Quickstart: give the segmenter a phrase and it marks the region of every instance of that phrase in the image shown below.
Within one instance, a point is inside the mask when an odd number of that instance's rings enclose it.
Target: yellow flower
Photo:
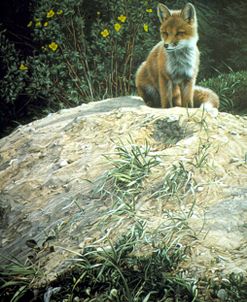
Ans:
[[[118,32],[122,26],[122,25],[118,23],[117,22],[114,26],[116,32]]]
[[[23,71],[28,70],[28,67],[26,65],[22,64],[19,66],[19,70]]]
[[[105,30],[101,31],[101,35],[105,38],[110,34],[108,30],[107,29],[103,29]]]
[[[48,45],[51,50],[55,52],[57,50],[58,46],[58,44],[54,42],[53,42]]]
[[[41,22],[39,21],[38,20],[35,24],[35,27],[40,27],[41,26]]]
[[[57,11],[57,15],[59,15],[63,14],[63,10],[59,9],[61,10]]]
[[[98,10],[97,13],[98,16],[101,14]]]
[[[52,18],[54,16],[55,12],[52,10],[50,10],[47,14],[47,18]]]
[[[31,20],[27,25],[27,27],[31,27],[33,23]]]
[[[48,26],[48,22],[44,22],[43,26],[46,27]]]
[[[149,28],[148,24],[144,24],[143,27],[144,31],[147,32],[148,32]]]
[[[152,8],[148,8],[150,9],[146,9],[147,14],[148,13],[152,13],[153,12]]]
[[[120,15],[117,19],[123,23],[125,22],[127,17],[123,15]]]

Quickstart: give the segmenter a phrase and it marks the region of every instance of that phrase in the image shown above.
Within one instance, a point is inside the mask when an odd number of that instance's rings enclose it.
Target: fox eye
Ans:
[[[184,34],[186,33],[183,31],[178,31],[176,35],[179,36],[183,35]]]
[[[163,35],[168,35],[168,32],[162,32]]]

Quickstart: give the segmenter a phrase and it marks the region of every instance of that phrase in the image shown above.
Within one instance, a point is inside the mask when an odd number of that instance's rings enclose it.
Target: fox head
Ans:
[[[163,4],[159,3],[157,9],[158,16],[161,23],[160,30],[161,38],[164,42],[164,46],[168,52],[172,51],[186,47],[196,45],[198,40],[197,25],[196,11],[194,7],[191,3],[187,3],[182,10],[170,10]]]

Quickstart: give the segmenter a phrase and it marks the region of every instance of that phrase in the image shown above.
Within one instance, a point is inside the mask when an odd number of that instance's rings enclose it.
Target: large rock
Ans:
[[[142,145],[147,141],[151,148],[152,154],[160,157],[160,164],[152,170],[144,185],[136,206],[138,216],[147,221],[147,227],[152,230],[166,222],[168,209],[171,213],[194,211],[188,218],[188,226],[196,235],[182,242],[191,246],[191,257],[183,265],[196,274],[219,270],[225,272],[247,272],[247,238],[247,118],[220,112],[216,118],[199,109],[172,108],[167,110],[148,108],[138,97],[123,97],[89,104],[51,114],[45,118],[17,128],[12,134],[0,140],[0,203],[1,253],[5,256],[1,261],[14,257],[24,261],[31,251],[25,241],[35,240],[40,247],[49,237],[55,250],[51,253],[44,249],[39,252],[39,260],[49,278],[67,266],[65,260],[73,256],[72,251],[80,251],[84,246],[97,240],[103,243],[106,236],[115,236],[123,230],[123,225],[126,221],[110,221],[107,215],[112,204],[92,193],[95,188],[95,181],[112,167],[103,155],[114,154],[116,144],[122,143],[128,146],[131,139],[135,144]],[[178,162],[183,163],[193,178],[194,188],[181,203],[156,197],[152,193],[159,188],[164,176],[171,167]],[[204,154],[206,159],[199,164]]]

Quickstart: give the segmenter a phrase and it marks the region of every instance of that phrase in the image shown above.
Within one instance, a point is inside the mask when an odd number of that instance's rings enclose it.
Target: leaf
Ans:
[[[12,298],[10,302],[15,302],[19,301],[19,300],[24,294],[27,290],[27,285],[23,285],[25,286],[20,287]]]
[[[155,294],[158,292],[156,291],[152,291],[147,294],[149,295],[146,295],[146,296],[143,300],[142,302],[148,302],[151,295],[151,294]]]

